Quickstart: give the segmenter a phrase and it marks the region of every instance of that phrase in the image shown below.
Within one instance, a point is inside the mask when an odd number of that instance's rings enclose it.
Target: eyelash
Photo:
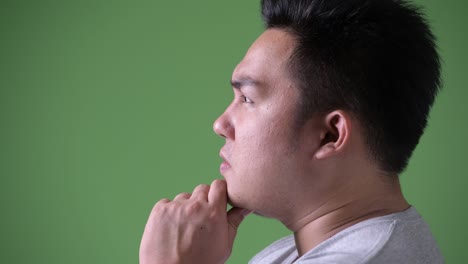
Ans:
[[[243,95],[241,95],[242,104],[243,103],[253,103],[252,100]]]

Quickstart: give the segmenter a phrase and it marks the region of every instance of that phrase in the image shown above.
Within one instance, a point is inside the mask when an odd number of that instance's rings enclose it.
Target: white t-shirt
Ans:
[[[249,264],[313,264],[380,264],[404,263],[419,264],[437,264],[444,263],[441,253],[427,225],[415,208],[411,207],[405,211],[388,215],[365,220],[343,230],[321,243],[299,258],[293,234],[273,243],[250,260]]]

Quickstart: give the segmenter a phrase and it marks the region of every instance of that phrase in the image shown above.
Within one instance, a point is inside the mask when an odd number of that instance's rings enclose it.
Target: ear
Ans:
[[[321,141],[320,146],[315,153],[315,157],[318,159],[323,159],[337,154],[343,150],[348,144],[350,139],[351,125],[351,117],[344,112],[340,110],[336,110],[326,115],[324,118],[323,128],[321,132],[320,137]]]

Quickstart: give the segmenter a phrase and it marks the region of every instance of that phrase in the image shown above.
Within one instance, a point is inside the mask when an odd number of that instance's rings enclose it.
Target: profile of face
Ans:
[[[299,99],[299,90],[295,87],[288,74],[287,63],[295,46],[295,40],[291,34],[277,29],[268,29],[253,43],[243,59],[234,70],[232,80],[234,99],[224,112],[215,122],[213,126],[215,132],[225,138],[225,144],[219,152],[224,161],[220,166],[220,170],[227,183],[229,200],[232,205],[253,210],[258,214],[273,217],[278,213],[279,208],[291,208],[295,206],[290,196],[295,192],[292,188],[301,182],[297,174],[303,173],[304,164],[308,161],[306,150],[302,149],[301,132],[295,125]]]

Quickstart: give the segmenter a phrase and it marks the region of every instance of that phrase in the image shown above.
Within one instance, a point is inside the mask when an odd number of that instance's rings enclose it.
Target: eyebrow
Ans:
[[[251,78],[241,78],[239,79],[234,79],[230,81],[231,86],[236,89],[240,89],[245,86],[258,86],[258,81],[255,80]]]

